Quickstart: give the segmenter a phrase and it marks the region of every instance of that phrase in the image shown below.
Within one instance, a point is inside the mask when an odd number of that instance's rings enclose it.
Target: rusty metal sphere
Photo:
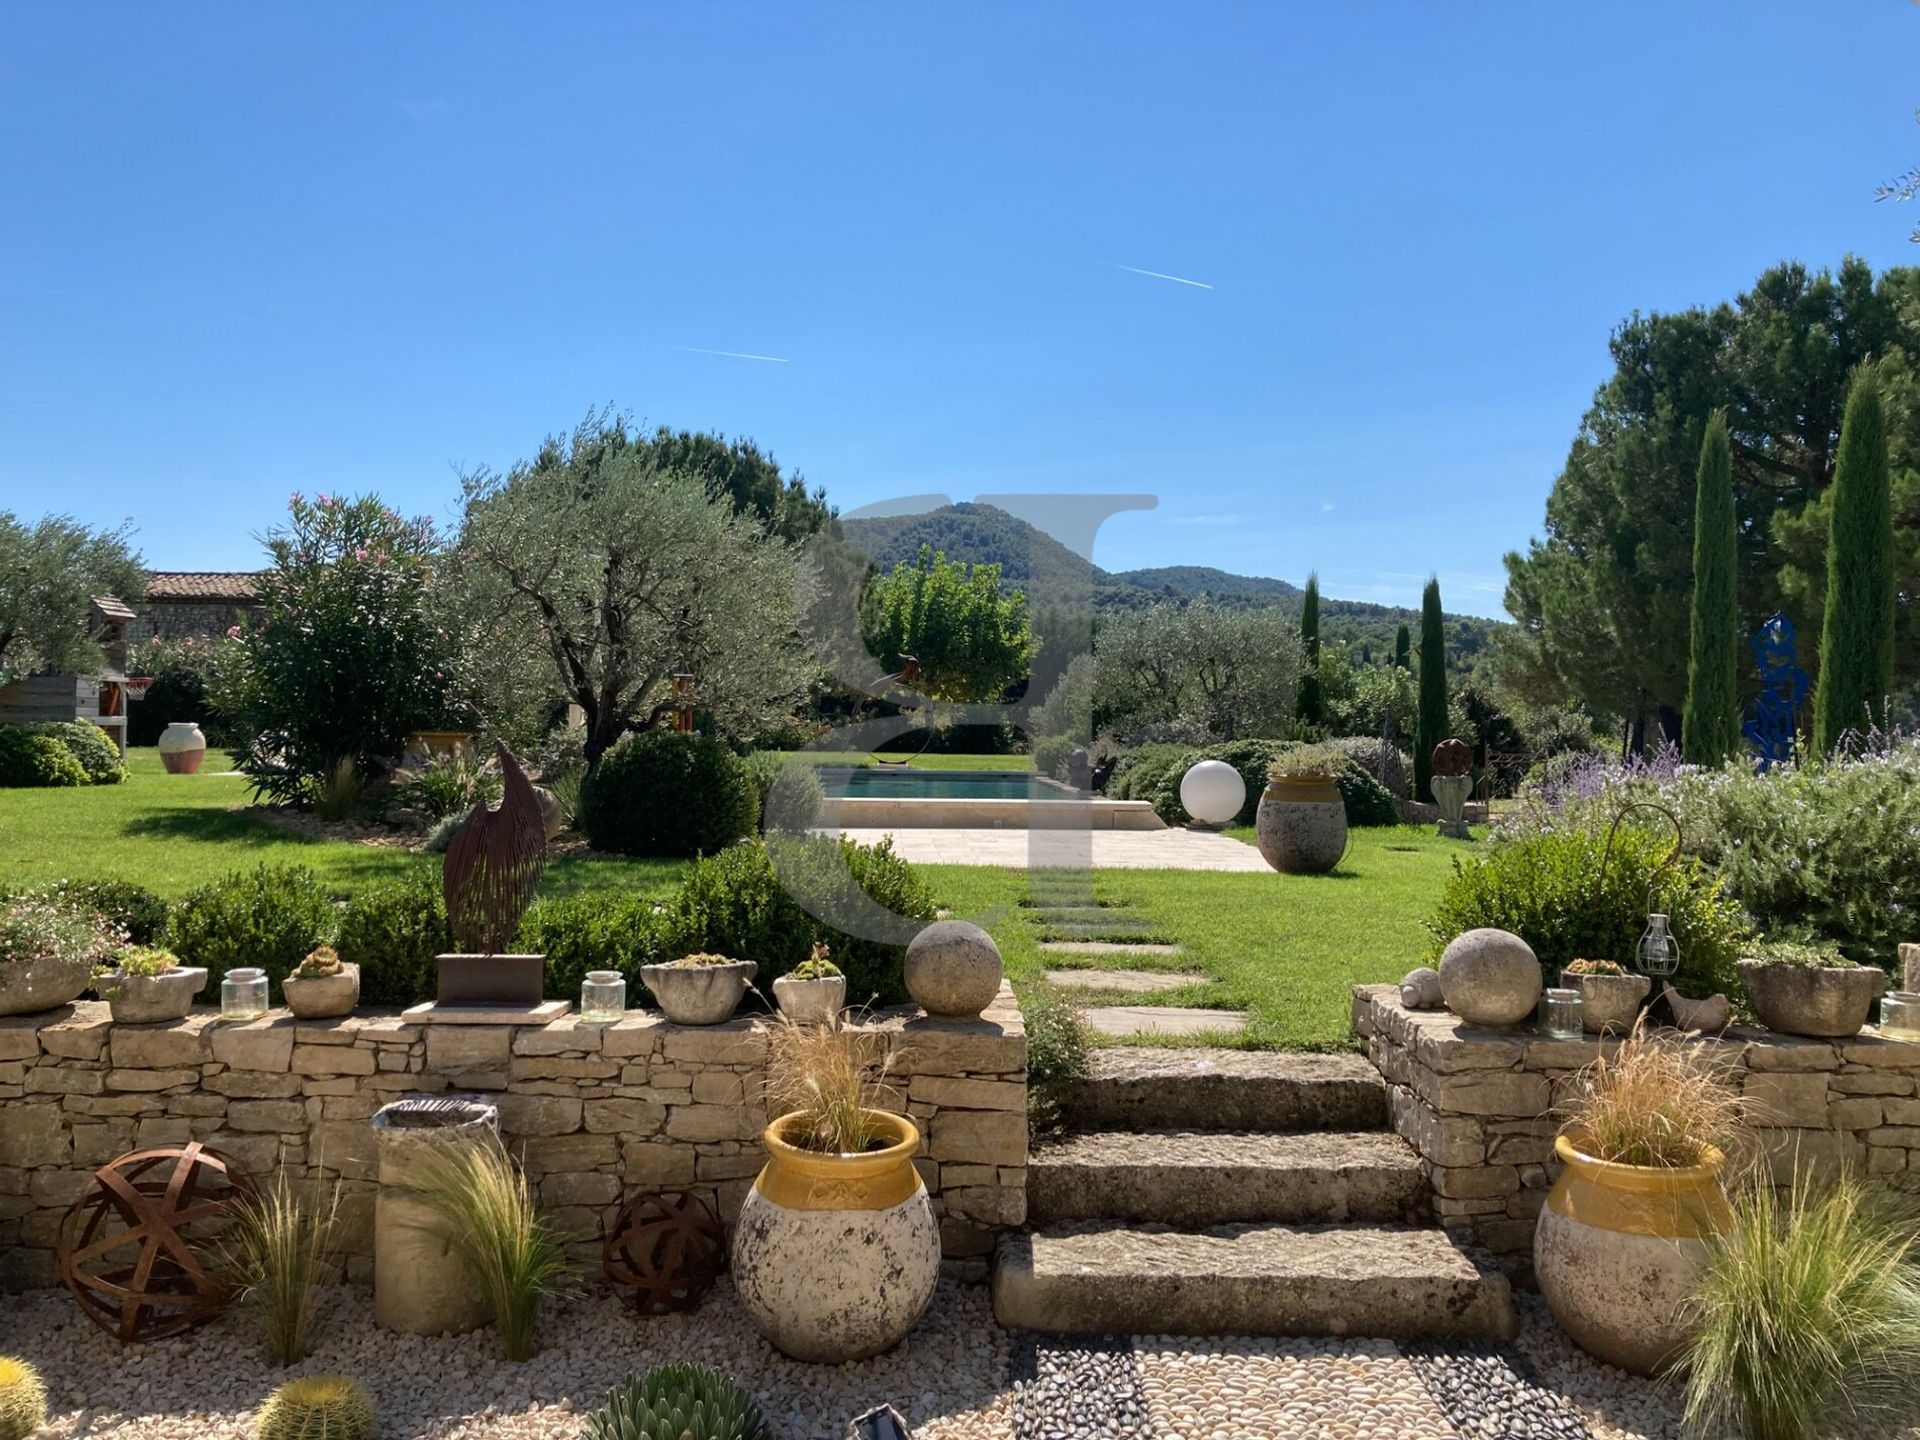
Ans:
[[[718,1278],[726,1262],[726,1231],[710,1204],[699,1194],[688,1189],[638,1192],[623,1205],[608,1230],[603,1245],[603,1270],[610,1282],[630,1292],[635,1306],[644,1314],[658,1315],[693,1310]]]
[[[1432,774],[1446,776],[1463,776],[1470,773],[1472,766],[1472,749],[1464,742],[1456,738],[1442,741],[1431,751]]]
[[[63,1217],[57,1240],[57,1273],[89,1319],[125,1343],[174,1335],[218,1315],[232,1300],[236,1287],[221,1271],[213,1249],[236,1200],[249,1193],[236,1168],[225,1157],[195,1141],[183,1146],[134,1151],[99,1167],[87,1189]]]

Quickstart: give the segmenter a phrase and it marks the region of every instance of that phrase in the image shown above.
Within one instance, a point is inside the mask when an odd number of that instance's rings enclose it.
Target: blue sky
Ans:
[[[1152,492],[1159,510],[1109,521],[1094,558],[1111,568],[1184,562],[1297,579],[1316,566],[1330,595],[1405,603],[1438,571],[1449,608],[1499,614],[1501,552],[1527,540],[1624,314],[1729,297],[1776,259],[1920,263],[1907,212],[1871,202],[1873,184],[1920,160],[1920,6],[1895,0],[1770,3],[1126,5],[1090,5],[14,6],[0,17],[0,507],[133,523],[158,568],[247,567],[290,490],[378,491],[403,509],[451,517],[458,469],[508,464],[604,401],[654,421],[754,436],[847,508],[921,493]]]

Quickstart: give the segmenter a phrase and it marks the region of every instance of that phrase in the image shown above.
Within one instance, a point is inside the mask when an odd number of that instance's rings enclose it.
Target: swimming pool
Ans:
[[[826,797],[821,823],[829,827],[852,830],[924,827],[939,828],[1035,828],[1142,829],[1161,828],[1161,822],[1146,801],[1112,801],[1027,772],[884,769],[829,764],[818,771]]]
[[[924,799],[1060,800],[1075,798],[1070,788],[1023,771],[985,771],[887,770],[850,767],[821,767],[820,778],[827,796],[835,798]]]

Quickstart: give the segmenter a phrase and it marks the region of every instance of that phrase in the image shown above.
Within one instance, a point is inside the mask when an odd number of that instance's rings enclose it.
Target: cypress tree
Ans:
[[[1445,632],[1438,577],[1429,580],[1424,591],[1422,605],[1416,728],[1414,746],[1415,798],[1431,803],[1432,750],[1448,735],[1448,707],[1445,665]]]
[[[1320,680],[1319,596],[1317,574],[1310,574],[1306,583],[1301,620],[1301,632],[1304,656],[1304,669],[1296,700],[1296,715],[1306,724],[1319,725],[1324,717],[1324,703]]]
[[[1708,419],[1697,473],[1688,685],[1682,720],[1682,755],[1690,764],[1717,765],[1739,752],[1741,731],[1737,678],[1739,627],[1736,592],[1737,534],[1730,441],[1724,411],[1717,411]]]
[[[1397,628],[1393,664],[1398,669],[1412,669],[1410,627],[1405,623],[1401,623]]]
[[[1884,719],[1883,706],[1892,689],[1896,597],[1887,430],[1881,395],[1872,372],[1864,367],[1855,375],[1845,410],[1830,501],[1826,595],[1814,708],[1814,747],[1819,754],[1829,752],[1847,730],[1863,728],[1871,718]]]

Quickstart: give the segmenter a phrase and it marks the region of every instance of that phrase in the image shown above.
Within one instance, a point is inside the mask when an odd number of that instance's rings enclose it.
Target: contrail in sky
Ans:
[[[671,348],[689,353],[696,353],[729,358],[735,358],[772,363],[786,364],[791,362],[789,358],[743,352],[735,352],[701,347],[675,346]]]
[[[1161,279],[1200,289],[1211,290],[1215,288],[1213,285],[1195,280],[1127,265],[1115,263],[1113,267],[1138,275]]]

